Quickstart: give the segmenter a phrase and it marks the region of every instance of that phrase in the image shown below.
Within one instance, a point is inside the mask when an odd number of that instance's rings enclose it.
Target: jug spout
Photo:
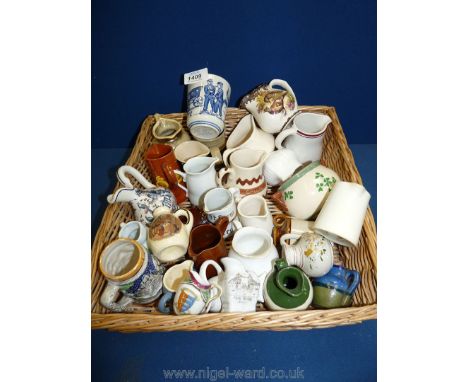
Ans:
[[[186,174],[191,175],[200,175],[205,173],[209,171],[214,167],[218,160],[217,158],[209,157],[195,157],[188,160],[183,167]]]

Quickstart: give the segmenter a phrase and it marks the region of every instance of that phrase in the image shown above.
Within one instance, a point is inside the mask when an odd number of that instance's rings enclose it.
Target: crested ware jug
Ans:
[[[137,170],[131,166],[124,165],[120,167],[117,173],[117,177],[119,181],[124,187],[119,189],[114,193],[107,196],[107,200],[109,204],[125,202],[130,203],[133,209],[136,220],[148,225],[154,220],[153,213],[156,208],[164,206],[175,212],[178,208],[176,200],[172,192],[168,189],[163,187],[159,187],[151,183]],[[134,187],[127,176],[127,174],[132,176],[145,188],[141,189]]]
[[[260,85],[241,99],[240,107],[248,110],[254,117],[261,129],[268,133],[275,134],[282,130],[291,117],[298,111],[298,106],[296,97],[292,89],[286,81],[279,79],[274,79],[268,84],[264,84]],[[275,86],[282,88],[278,90]]]

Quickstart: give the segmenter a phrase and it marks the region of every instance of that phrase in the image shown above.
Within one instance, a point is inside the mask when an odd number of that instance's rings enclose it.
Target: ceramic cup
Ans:
[[[183,128],[181,123],[176,120],[172,119],[164,118],[159,114],[154,114],[155,123],[152,128],[152,133],[155,139],[155,143],[171,145],[174,149],[183,142],[190,140],[190,135]]]
[[[229,136],[226,143],[226,156],[235,149],[240,148],[248,148],[255,149],[260,148],[268,154],[272,153],[275,148],[274,139],[273,135],[265,132],[258,128],[252,115],[248,114],[241,119]]]
[[[327,127],[332,121],[329,116],[322,114],[306,112],[300,112],[293,117],[290,127],[286,126],[284,130],[279,133],[275,140],[275,144],[277,149],[287,148],[293,150],[299,162],[304,163],[311,161],[319,161],[322,154],[323,140]]]
[[[208,147],[202,143],[197,141],[185,141],[176,148],[174,152],[177,160],[182,163],[186,163],[190,159],[194,157],[204,157],[211,153]]]
[[[118,236],[120,238],[127,238],[132,239],[138,242],[146,249],[148,249],[147,240],[148,231],[145,225],[138,221],[131,221],[127,223],[121,223],[120,226],[121,227]]]
[[[144,247],[136,241],[128,238],[121,238],[112,242],[105,248],[101,254],[99,262],[99,267],[101,272],[107,280],[107,284],[100,298],[101,304],[106,308],[115,312],[128,311],[132,311],[131,304],[134,302],[140,304],[145,304],[153,302],[161,295],[162,289],[162,282],[164,267],[160,266],[156,259],[148,253]],[[119,293],[123,296],[118,300]]]
[[[248,195],[239,201],[237,208],[239,219],[243,227],[256,227],[264,230],[271,235],[273,227],[273,220],[266,201],[261,195]]]
[[[229,223],[224,233],[224,238],[227,238],[233,235],[235,231],[241,228],[241,224],[237,218],[236,220],[236,204],[240,199],[240,194],[239,189],[233,188],[225,189],[221,187],[217,187],[208,191],[204,197],[204,211],[208,218],[209,222],[214,224],[221,216],[225,216],[229,219]]]
[[[172,146],[164,144],[152,144],[146,152],[146,160],[154,181],[156,185],[170,189],[179,204],[186,200],[186,195],[179,186],[180,185],[184,186],[183,179],[175,173],[175,170],[180,170],[179,164],[177,163]]]
[[[348,247],[357,247],[366,212],[369,202],[371,196],[363,186],[355,183],[345,182],[341,181],[336,184],[324,205],[315,222],[314,230],[327,238],[333,242]]]
[[[188,85],[187,90],[187,125],[191,133],[197,140],[202,139],[212,139],[224,134],[224,122],[230,96],[231,90],[229,83],[222,77],[212,74],[208,74],[206,80]]]
[[[318,162],[312,162],[295,173],[279,187],[278,191],[270,197],[284,213],[285,212],[291,216],[300,219],[307,220],[314,216],[321,208],[331,190],[340,179],[334,171],[322,165]]]
[[[163,294],[159,301],[158,305],[158,309],[161,313],[168,314],[171,312],[172,308],[174,295],[178,288],[181,282],[189,277],[189,271],[193,270],[194,263],[190,260],[187,260],[179,264],[176,264],[169,268],[165,273],[163,279]]]
[[[296,169],[297,169],[302,165],[297,159],[295,154],[293,150],[287,149],[281,149],[273,152],[269,155],[265,162],[263,169],[263,173],[266,181],[269,185],[274,186],[278,185],[283,182],[291,176],[292,176]]]

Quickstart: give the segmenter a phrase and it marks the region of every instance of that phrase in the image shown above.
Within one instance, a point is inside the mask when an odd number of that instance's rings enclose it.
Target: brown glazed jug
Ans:
[[[199,269],[202,263],[207,260],[212,260],[219,263],[221,258],[227,256],[227,250],[223,236],[226,229],[229,223],[229,220],[225,215],[217,220],[215,224],[203,224],[193,228],[190,234],[190,237],[188,249],[188,254],[194,262],[196,267]],[[208,279],[217,275],[215,268],[209,267],[206,273]]]

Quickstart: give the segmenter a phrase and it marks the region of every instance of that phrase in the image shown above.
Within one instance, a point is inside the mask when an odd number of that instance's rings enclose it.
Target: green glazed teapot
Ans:
[[[263,287],[263,291],[266,307],[270,310],[305,310],[310,305],[313,298],[313,291],[310,280],[301,269],[288,265],[285,259],[277,259],[274,264],[274,268],[267,277]]]

